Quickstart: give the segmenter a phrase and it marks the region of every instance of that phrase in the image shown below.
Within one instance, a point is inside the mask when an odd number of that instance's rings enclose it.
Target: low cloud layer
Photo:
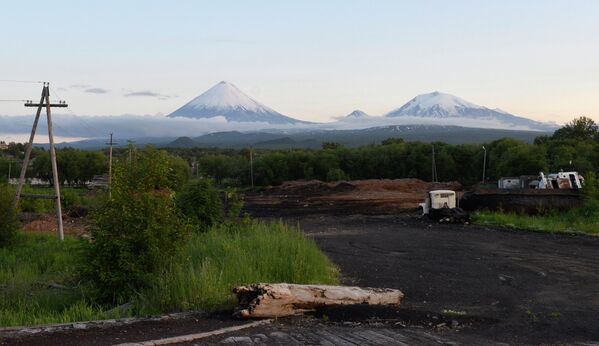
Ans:
[[[129,115],[115,116],[80,116],[61,114],[55,114],[53,118],[55,135],[60,137],[77,139],[88,138],[107,138],[110,132],[114,133],[115,138],[125,139],[166,137],[173,138],[184,136],[194,137],[213,132],[228,131],[252,131],[274,129],[290,131],[319,130],[330,130],[334,129],[343,130],[395,125],[447,125],[482,128],[499,128],[515,130],[531,130],[524,127],[512,127],[494,120],[459,118],[447,118],[441,119],[435,118],[425,119],[418,117],[400,117],[396,118],[376,117],[369,117],[365,119],[342,119],[336,122],[315,124],[281,125],[275,125],[264,123],[229,122],[223,117],[217,117],[205,119],[171,118],[156,115],[150,116]],[[0,139],[18,136],[25,138],[30,131],[34,116],[0,116]],[[47,127],[43,118],[37,129],[38,137],[46,137]]]

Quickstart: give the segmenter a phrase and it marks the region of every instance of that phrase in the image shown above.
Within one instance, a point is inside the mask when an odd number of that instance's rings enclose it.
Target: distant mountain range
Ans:
[[[236,131],[218,132],[192,138],[188,137],[182,137],[164,146],[171,147],[207,147],[238,148],[251,147],[267,149],[314,148],[320,148],[323,142],[336,142],[351,147],[373,144],[379,144],[384,140],[390,138],[401,138],[407,141],[420,141],[427,142],[440,141],[452,144],[485,143],[507,137],[521,140],[527,142],[531,142],[538,136],[549,133],[528,131],[470,128],[455,126],[421,125],[396,125],[353,130],[323,130],[294,132],[280,131],[265,131],[244,133]]]
[[[547,131],[554,130],[557,126],[553,124],[540,122],[507,113],[498,109],[492,109],[466,101],[456,96],[436,91],[431,93],[419,95],[400,107],[382,116],[372,116],[360,110],[356,110],[332,123],[317,124],[296,119],[282,114],[262,104],[245,94],[241,90],[231,83],[222,81],[170,114],[169,117],[180,117],[198,119],[204,119],[222,117],[230,122],[247,123],[260,123],[272,125],[292,125],[307,126],[312,128],[342,128],[349,122],[356,128],[366,128],[375,126],[396,124],[405,125],[409,124],[446,125],[457,125],[467,127]]]
[[[389,137],[400,137],[407,140],[440,141],[451,143],[480,143],[503,137],[509,137],[530,141],[542,134],[551,133],[559,126],[513,115],[501,110],[480,106],[452,95],[439,92],[418,95],[402,106],[383,115],[370,115],[363,111],[356,110],[331,122],[323,123],[313,123],[296,119],[282,114],[262,104],[245,94],[233,84],[222,81],[167,116],[138,116],[130,115],[118,116],[80,117],[68,115],[57,116],[56,136],[89,139],[67,144],[71,146],[102,147],[106,137],[110,131],[125,144],[126,139],[135,139],[139,145],[152,144],[187,147],[192,146],[215,146],[238,147],[251,146],[272,148],[319,147],[323,141],[334,141],[350,146],[377,143]],[[21,134],[26,139],[31,125],[31,116],[0,117],[0,140],[4,134]],[[37,131],[44,131],[44,123]]]

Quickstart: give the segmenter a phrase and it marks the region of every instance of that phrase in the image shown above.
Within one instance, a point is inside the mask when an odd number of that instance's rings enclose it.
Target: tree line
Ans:
[[[347,148],[337,143],[323,143],[322,149],[267,150],[199,148],[166,148],[170,153],[181,158],[176,165],[194,167],[194,174],[212,178],[222,186],[249,186],[252,182],[250,171],[253,167],[253,183],[260,186],[276,185],[288,180],[305,179],[315,179],[329,181],[356,179],[407,178],[417,178],[428,181],[432,179],[432,152],[434,147],[437,173],[439,181],[458,181],[468,186],[481,181],[486,149],[486,176],[489,181],[504,176],[534,175],[540,172],[555,172],[561,170],[575,170],[584,173],[599,171],[599,132],[596,123],[591,119],[581,116],[559,129],[551,136],[538,136],[532,144],[506,138],[479,145],[473,144],[452,145],[440,142],[427,143],[418,141],[407,142],[399,138],[391,138],[380,143],[356,148]],[[79,184],[89,180],[95,175],[107,173],[107,156],[105,151],[89,151],[67,148],[57,150],[59,175],[62,183]],[[13,160],[11,171],[12,177],[18,176],[24,145],[11,143],[0,157],[0,180],[8,176],[8,160]],[[49,153],[43,149],[35,148],[32,155],[34,159],[27,176],[50,180],[51,172]],[[120,148],[115,151],[115,157],[126,157],[130,149]]]
[[[371,145],[354,148],[346,148],[336,143],[323,143],[323,148],[318,150],[299,149],[287,150],[256,150],[252,151],[254,185],[278,185],[283,181],[301,179],[315,179],[329,181],[353,179],[412,178],[432,180],[432,152],[434,147],[438,181],[458,181],[466,185],[471,185],[481,181],[486,149],[486,180],[495,180],[503,176],[537,175],[540,171],[555,172],[561,170],[575,170],[583,174],[599,170],[599,132],[596,124],[591,118],[581,117],[574,120],[559,129],[551,136],[538,136],[532,144],[506,138],[479,145],[474,144],[452,145],[440,142],[427,143],[421,142],[407,142],[399,138],[391,138],[378,145]],[[167,149],[177,155],[184,157],[191,163],[197,162],[198,174],[211,177],[221,184],[246,186],[251,184],[250,149],[235,150],[229,149],[224,150],[196,148]]]

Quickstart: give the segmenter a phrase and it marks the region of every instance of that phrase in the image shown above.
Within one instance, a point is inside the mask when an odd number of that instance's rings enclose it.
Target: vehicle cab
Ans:
[[[427,198],[424,202],[419,204],[419,208],[421,208],[423,215],[429,214],[432,210],[436,210],[444,208],[448,208],[451,209],[456,208],[456,192],[451,190],[432,190],[427,194]]]

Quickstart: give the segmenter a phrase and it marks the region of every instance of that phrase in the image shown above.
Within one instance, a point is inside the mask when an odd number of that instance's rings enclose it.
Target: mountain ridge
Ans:
[[[182,117],[199,119],[204,118],[213,118],[223,116],[227,121],[238,122],[262,122],[270,124],[292,124],[309,123],[286,116],[270,108],[248,96],[233,84],[225,81],[222,81],[217,84],[168,115],[168,117]]]

